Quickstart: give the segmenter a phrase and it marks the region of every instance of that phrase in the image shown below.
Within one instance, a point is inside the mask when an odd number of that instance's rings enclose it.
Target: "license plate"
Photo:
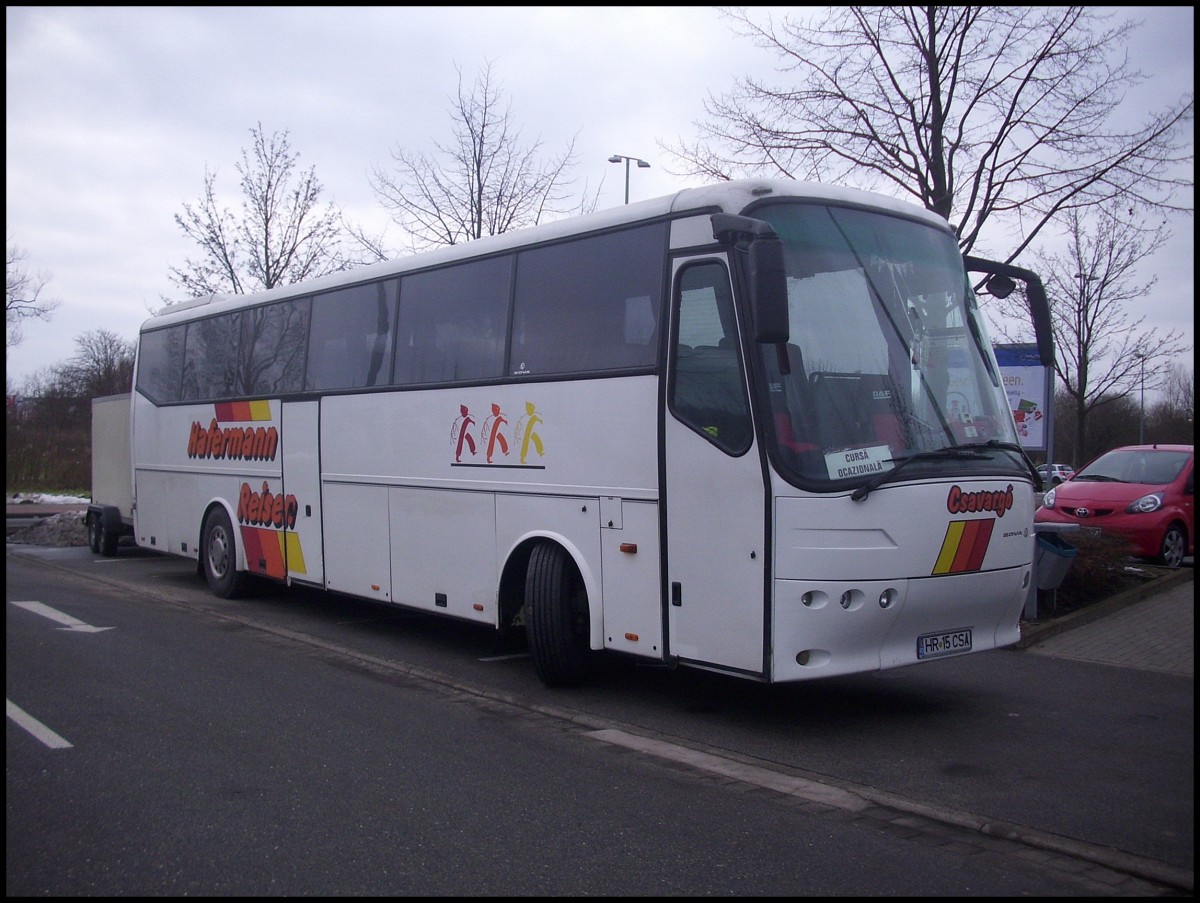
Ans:
[[[972,630],[967,628],[922,635],[917,638],[917,655],[919,660],[928,659],[948,655],[970,652],[972,648]]]

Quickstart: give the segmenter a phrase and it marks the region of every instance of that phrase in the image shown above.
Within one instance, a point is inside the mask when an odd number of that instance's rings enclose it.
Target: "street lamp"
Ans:
[[[613,163],[619,163],[623,160],[625,163],[625,204],[629,204],[629,168],[630,162],[635,162],[639,168],[650,168],[650,163],[641,159],[618,154],[614,154],[608,158],[608,162]]]
[[[1140,374],[1140,396],[1139,419],[1139,445],[1144,444],[1144,371],[1145,353],[1135,353],[1135,357],[1139,360]]]
[[[1086,295],[1087,283],[1093,279],[1091,275],[1080,272],[1075,274],[1076,278],[1079,279],[1080,295],[1080,305],[1082,306],[1086,299]]]

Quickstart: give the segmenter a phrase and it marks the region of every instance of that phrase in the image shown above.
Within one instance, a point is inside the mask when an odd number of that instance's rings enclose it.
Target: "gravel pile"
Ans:
[[[87,532],[82,520],[85,510],[63,513],[39,519],[29,526],[7,533],[6,542],[12,543],[59,547],[84,546],[88,545]]]

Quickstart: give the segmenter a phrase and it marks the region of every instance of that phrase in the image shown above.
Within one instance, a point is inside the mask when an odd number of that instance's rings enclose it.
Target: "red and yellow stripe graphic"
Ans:
[[[951,521],[948,525],[944,540],[931,575],[972,572],[980,569],[989,544],[995,522],[992,518],[984,520]]]
[[[289,570],[295,573],[307,574],[299,536],[293,532],[267,529],[255,527],[241,526],[241,533],[245,549],[248,570],[281,580],[285,579]]]
[[[270,402],[266,400],[220,402],[215,404],[215,412],[217,421],[221,423],[234,422],[267,421],[271,420]]]

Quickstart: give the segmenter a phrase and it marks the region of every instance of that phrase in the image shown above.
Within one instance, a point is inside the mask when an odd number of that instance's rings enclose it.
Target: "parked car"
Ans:
[[[1037,467],[1038,473],[1042,480],[1043,486],[1048,487],[1056,486],[1069,479],[1074,475],[1075,471],[1070,465],[1064,464],[1044,464]]]
[[[1121,536],[1130,543],[1132,556],[1156,560],[1167,567],[1178,568],[1186,556],[1194,555],[1194,445],[1142,445],[1121,447],[1102,454],[1075,473],[1072,479],[1048,490],[1035,516],[1035,523],[1077,524],[1084,528]]]

